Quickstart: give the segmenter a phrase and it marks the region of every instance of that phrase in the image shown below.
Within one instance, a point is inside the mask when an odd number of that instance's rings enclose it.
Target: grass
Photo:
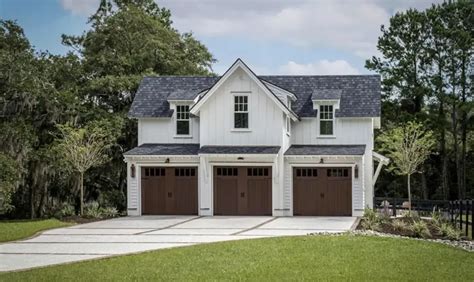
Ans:
[[[170,281],[247,280],[259,281],[314,280],[364,280],[451,281],[471,281],[474,276],[474,254],[440,244],[413,240],[343,235],[345,236],[308,236],[258,239],[207,244],[156,251],[134,255],[130,255],[24,271],[0,274],[0,281],[24,281],[37,280],[52,281],[75,280],[147,280]]]
[[[4,221],[0,221],[0,242],[4,242],[8,241],[17,240],[30,237],[41,231],[54,228],[68,226],[73,224],[71,223],[62,222],[56,219],[48,219],[44,220],[26,220]]]

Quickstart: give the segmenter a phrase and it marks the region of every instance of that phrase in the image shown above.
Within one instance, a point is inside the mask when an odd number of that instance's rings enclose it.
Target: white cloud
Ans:
[[[61,6],[62,4],[63,9],[70,11],[74,14],[81,15],[89,16],[96,11],[99,5],[100,0],[60,0]]]
[[[314,63],[304,64],[300,64],[293,61],[290,61],[286,64],[279,67],[279,72],[283,74],[294,75],[346,75],[359,74],[359,71],[354,67],[344,60],[336,60],[332,61],[326,60],[321,60]]]
[[[227,1],[215,0],[198,0],[192,1],[158,0],[158,5],[171,9],[172,17],[176,27],[182,31],[192,30],[199,36],[220,37],[240,37],[245,39],[283,42],[298,47],[309,48],[322,47],[351,53],[365,58],[375,54],[377,38],[380,34],[380,24],[387,24],[390,17],[394,12],[411,7],[422,8],[430,6],[432,0],[423,0],[411,1],[407,0],[395,1],[373,0],[348,1],[344,0],[297,0],[293,1],[275,0],[264,0],[260,1],[250,0],[231,0]]]

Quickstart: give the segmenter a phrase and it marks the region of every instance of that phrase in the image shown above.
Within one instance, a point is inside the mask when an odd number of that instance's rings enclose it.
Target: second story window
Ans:
[[[248,129],[249,127],[249,121],[248,100],[248,96],[234,96],[234,128],[237,129]]]
[[[334,122],[333,105],[320,105],[319,117],[320,127],[320,135],[323,136],[330,136],[334,135]]]
[[[176,108],[176,114],[177,112],[176,119],[176,134],[179,135],[190,135],[190,123],[189,110],[189,106],[187,105],[177,105]]]

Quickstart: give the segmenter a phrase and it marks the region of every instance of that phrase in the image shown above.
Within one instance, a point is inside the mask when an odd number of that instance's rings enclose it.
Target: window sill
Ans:
[[[231,132],[251,132],[251,129],[239,128],[235,128],[231,129]]]
[[[172,138],[179,139],[191,139],[194,137],[191,135],[176,135]]]
[[[337,137],[334,135],[318,135],[317,138],[320,139],[334,139]]]

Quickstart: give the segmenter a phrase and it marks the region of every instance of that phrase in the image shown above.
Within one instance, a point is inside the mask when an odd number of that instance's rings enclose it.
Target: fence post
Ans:
[[[460,229],[462,233],[463,223],[463,203],[461,199],[459,202],[460,208],[459,206],[460,222]]]
[[[469,208],[470,204],[468,200],[466,200],[466,219],[465,224],[466,228],[465,233],[466,237],[468,237],[469,225]]]

